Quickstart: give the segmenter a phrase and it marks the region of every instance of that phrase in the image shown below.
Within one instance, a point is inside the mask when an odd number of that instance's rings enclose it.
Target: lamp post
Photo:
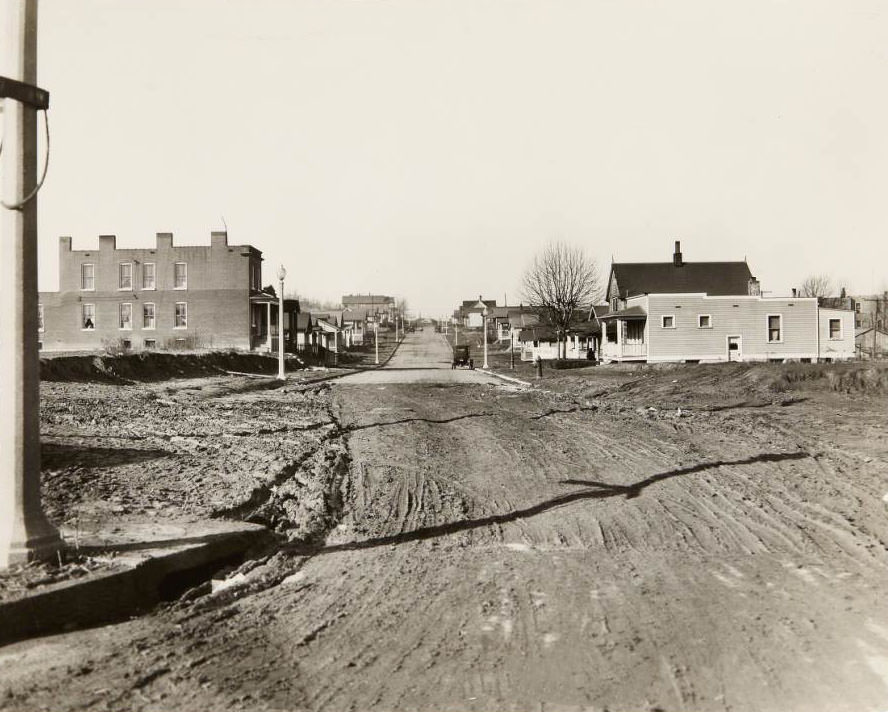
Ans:
[[[282,264],[278,271],[279,286],[280,290],[279,292],[278,337],[278,379],[283,381],[286,377],[285,375],[284,354],[284,330],[283,326],[284,298],[284,280],[286,276],[286,270]]]
[[[510,369],[514,370],[514,334],[511,330],[511,324],[510,326]]]
[[[379,359],[378,336],[378,320],[374,318],[374,334],[375,356],[375,364],[379,366]]]
[[[488,310],[485,304],[482,313],[483,344],[484,350],[484,358],[483,369],[489,369],[488,360],[488,350],[487,327],[487,322]]]

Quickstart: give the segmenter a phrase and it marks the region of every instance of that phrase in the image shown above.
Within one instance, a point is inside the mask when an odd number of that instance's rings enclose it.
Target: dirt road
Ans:
[[[339,383],[344,385],[389,383],[436,384],[496,384],[501,382],[494,377],[486,374],[480,369],[470,370],[464,367],[451,369],[452,351],[444,336],[429,330],[409,334],[384,369],[372,371],[365,371],[340,379]],[[483,362],[477,354],[473,354],[478,365]]]
[[[334,507],[338,524],[319,545],[295,544],[242,574],[244,583],[219,593],[179,603],[142,620],[0,648],[0,709],[262,710],[823,710],[888,710],[888,518],[881,496],[888,490],[883,399],[847,403],[858,416],[839,446],[843,432],[815,398],[668,410],[669,376],[647,389],[604,389],[588,396],[489,384],[485,375],[443,367],[435,334],[412,334],[389,370],[343,380],[333,388],[337,426],[350,455]]]

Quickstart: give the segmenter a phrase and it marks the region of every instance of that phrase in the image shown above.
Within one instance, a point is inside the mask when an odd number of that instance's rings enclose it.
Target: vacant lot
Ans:
[[[888,708],[888,511],[881,497],[888,491],[887,402],[881,374],[863,367],[735,366],[650,369],[595,368],[552,374],[533,390],[479,383],[382,382],[240,391],[240,381],[210,380],[100,389],[84,384],[44,392],[47,497],[55,519],[90,516],[108,503],[122,516],[241,516],[268,521],[283,534],[280,551],[235,573],[225,591],[195,595],[137,621],[7,646],[0,653],[0,707],[65,709],[555,710],[883,710]],[[415,334],[436,361],[446,347],[439,335]],[[87,455],[90,446],[128,453]],[[75,414],[65,409],[74,397],[85,401]]]

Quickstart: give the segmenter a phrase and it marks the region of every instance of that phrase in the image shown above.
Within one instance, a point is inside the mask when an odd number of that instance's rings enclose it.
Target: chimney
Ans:
[[[841,299],[845,299],[847,295],[845,287],[842,287],[840,291],[840,297]]]
[[[72,236],[60,236],[59,241],[59,247],[60,253],[72,251]]]
[[[215,231],[211,231],[211,248],[227,247],[227,231],[217,231],[213,230]]]
[[[748,292],[750,296],[761,296],[760,283],[755,277],[751,277],[748,282]]]
[[[173,244],[173,234],[168,232],[157,232],[156,235],[156,249],[167,249],[172,248]]]
[[[795,298],[797,297],[797,290],[796,288],[792,288],[792,297]]]
[[[116,249],[116,235],[99,235],[99,247],[100,251],[109,249],[113,251]]]
[[[680,267],[683,265],[681,249],[680,245],[680,241],[675,241],[675,249],[673,257],[673,263],[675,267]]]

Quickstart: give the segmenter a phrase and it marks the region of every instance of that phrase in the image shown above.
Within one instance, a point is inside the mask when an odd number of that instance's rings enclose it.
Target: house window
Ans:
[[[639,345],[644,343],[644,323],[640,321],[626,321],[625,336],[624,342],[628,345]]]
[[[175,328],[187,328],[187,303],[183,302],[175,303],[175,320],[174,324]]]
[[[122,342],[123,349],[126,350],[130,350],[132,347],[132,341],[129,339],[124,339]]]
[[[85,263],[81,265],[81,290],[89,291],[93,291],[95,288],[94,278],[95,274],[95,265],[93,264]]]
[[[699,314],[698,317],[698,328],[704,329],[708,329],[712,328],[712,322],[711,315],[707,314]]]
[[[119,329],[132,330],[132,303],[121,303],[119,306]]]
[[[144,263],[142,270],[142,289],[147,290],[156,290],[156,267],[155,263]]]
[[[95,304],[84,304],[81,305],[81,328],[85,330],[93,330],[95,327]]]
[[[777,343],[782,342],[782,315],[767,315],[767,341],[770,343]]]
[[[251,260],[250,267],[250,288],[257,291],[261,289],[260,282],[261,284],[261,265],[257,262]]]
[[[670,329],[675,328],[675,319],[674,315],[661,315],[661,327]]]
[[[829,321],[829,340],[842,340],[842,323],[841,319],[837,318],[831,319]]]
[[[861,309],[861,304],[860,302],[856,302],[855,305],[855,312],[860,313]]]
[[[44,307],[42,304],[38,304],[38,313],[37,311],[38,319],[38,331],[43,332],[45,328],[44,321]]]
[[[143,329],[156,329],[156,307],[154,303],[143,303]]]
[[[119,263],[119,284],[118,289],[123,290],[132,290],[132,263]]]
[[[187,264],[185,263],[178,262],[174,264],[174,289],[187,289]]]
[[[144,348],[147,349],[152,349],[156,348],[156,340],[154,339],[145,339],[144,342]]]

